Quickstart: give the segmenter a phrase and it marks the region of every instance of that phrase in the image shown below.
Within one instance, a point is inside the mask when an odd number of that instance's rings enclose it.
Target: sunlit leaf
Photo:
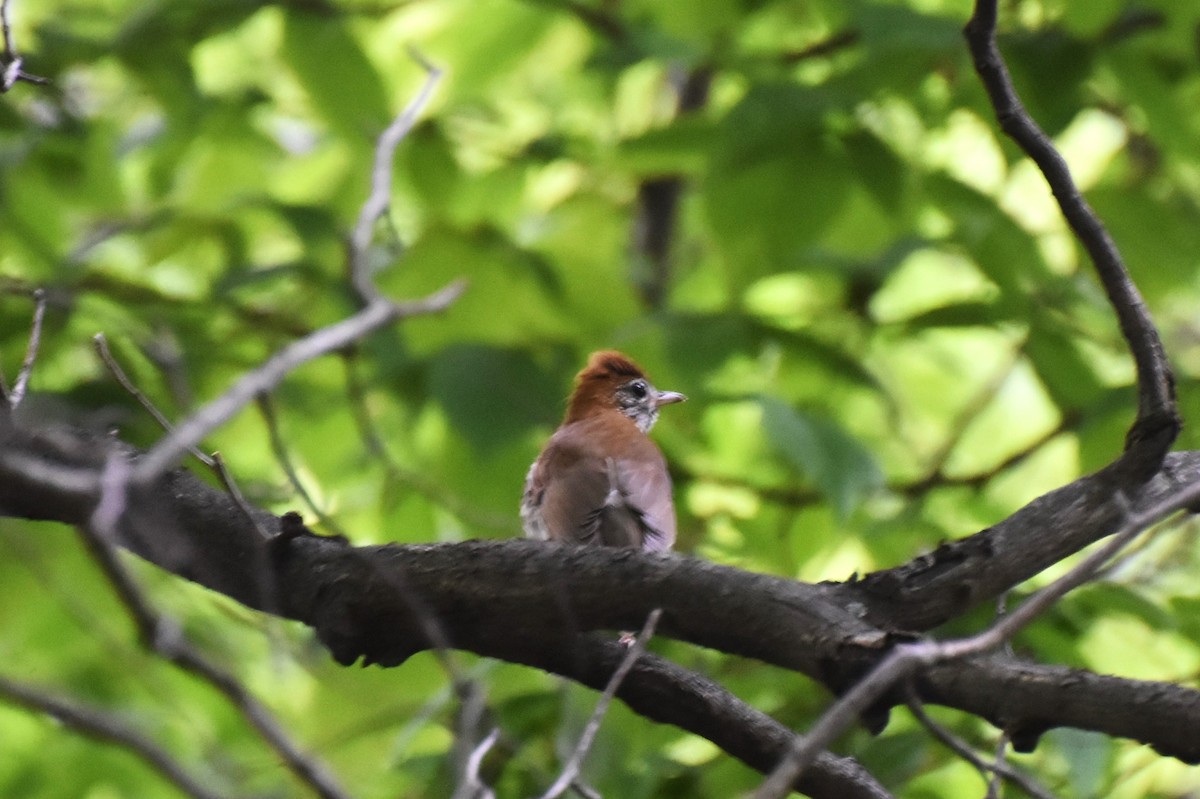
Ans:
[[[777,452],[808,476],[830,499],[843,517],[847,516],[882,483],[882,475],[872,455],[857,441],[831,421],[795,410],[777,400],[763,399],[763,423],[768,439]]]

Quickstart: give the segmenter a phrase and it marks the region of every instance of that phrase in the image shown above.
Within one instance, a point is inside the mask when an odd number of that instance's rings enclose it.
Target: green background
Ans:
[[[447,314],[407,322],[293,372],[273,396],[283,439],[317,505],[359,544],[518,536],[516,508],[526,468],[559,418],[572,376],[593,349],[617,347],[639,359],[659,387],[687,392],[690,402],[666,409],[655,432],[675,475],[681,551],[718,562],[815,582],[897,564],[1001,519],[1034,497],[1112,460],[1134,413],[1133,368],[1104,297],[1037,172],[997,130],[959,33],[971,10],[968,2],[416,0],[396,3],[108,2],[14,0],[14,35],[30,72],[54,79],[49,89],[22,83],[0,99],[0,363],[11,382],[25,351],[34,286],[48,291],[46,327],[25,410],[31,424],[70,420],[148,446],[160,433],[94,356],[90,338],[102,331],[132,378],[171,418],[181,418],[288,341],[356,310],[346,278],[346,239],[366,196],[375,138],[426,79],[409,46],[447,71],[419,125],[398,149],[389,224],[379,224],[370,257],[380,289],[393,298],[416,297],[464,276],[470,289]],[[1200,81],[1196,0],[1003,3],[1001,44],[1028,109],[1059,145],[1089,201],[1106,221],[1160,326],[1178,375],[1185,420],[1195,420],[1200,359]],[[0,671],[106,708],[158,741],[223,793],[286,796],[303,791],[216,692],[140,651],[127,618],[69,530],[6,520],[0,523]],[[449,796],[453,708],[444,671],[426,654],[395,669],[339,669],[302,629],[254,615],[227,600],[135,563],[148,592],[218,662],[235,671],[358,798]],[[1195,684],[1200,667],[1196,545],[1186,530],[1170,530],[1101,582],[1079,591],[1015,641],[1024,656],[1108,673]],[[606,721],[584,776],[607,796],[728,798],[757,784],[758,776],[705,741],[615,707]],[[43,718],[0,704],[0,796],[173,797],[176,792],[125,752],[85,740]],[[549,784],[595,698],[530,669],[463,658],[485,687],[508,744],[494,766],[500,796],[530,795]],[[1200,788],[1195,771],[1129,743],[1062,730],[1018,761],[1063,796],[1167,797]],[[898,709],[882,737],[855,731],[839,743],[902,797],[982,796],[984,781]],[[659,640],[653,649],[712,677],[790,726],[802,730],[830,700],[806,677]],[[211,437],[253,502],[312,517],[286,479],[253,407]],[[666,176],[683,180],[668,268],[638,247],[639,191]],[[997,732],[976,719],[934,708],[934,716],[988,751]],[[679,109],[678,87],[705,77],[712,81],[701,108]],[[987,623],[986,608],[951,626],[960,633]],[[363,440],[366,425],[383,439],[385,458]]]

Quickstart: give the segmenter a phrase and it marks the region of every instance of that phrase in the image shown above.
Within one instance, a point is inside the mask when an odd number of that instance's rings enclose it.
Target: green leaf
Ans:
[[[1076,610],[1082,610],[1088,618],[1098,618],[1115,614],[1126,614],[1138,619],[1154,630],[1175,630],[1178,626],[1178,617],[1159,604],[1130,587],[1114,583],[1093,583],[1079,593],[1075,600]]]
[[[382,130],[389,120],[388,105],[380,76],[346,26],[346,18],[332,13],[321,14],[289,6],[286,13],[284,55],[307,93],[310,100],[327,124],[350,142],[371,142]]]
[[[842,518],[849,516],[861,502],[883,483],[882,473],[872,453],[840,427],[827,419],[800,412],[773,398],[762,398],[764,432],[779,454],[810,477],[831,501]]]
[[[841,209],[850,192],[845,155],[823,129],[825,115],[835,104],[824,94],[796,86],[769,86],[753,89],[725,119],[715,145],[703,194],[705,213],[720,246],[739,284],[793,265],[803,250],[814,245]]]
[[[443,407],[452,424],[479,450],[487,452],[523,434],[536,423],[553,418],[560,404],[559,395],[562,390],[555,377],[540,369],[527,352],[474,345],[457,345],[446,348],[434,358],[430,372],[430,392]]]
[[[1068,768],[1068,776],[1071,787],[1070,795],[1078,797],[1099,797],[1109,767],[1113,746],[1112,740],[1098,733],[1068,728],[1060,728],[1049,731],[1048,736],[1067,760]]]
[[[1049,325],[1040,324],[1031,333],[1025,346],[1025,351],[1043,384],[1058,406],[1063,409],[1084,407],[1094,401],[1104,388],[1092,366],[1080,351],[1074,339]]]
[[[966,252],[993,282],[1007,294],[1023,297],[1032,285],[1039,285],[1053,278],[1032,236],[1018,225],[994,200],[975,189],[949,177],[937,175],[928,178],[924,183],[929,195],[946,215],[954,221],[953,240],[962,245]]]
[[[715,131],[711,122],[701,117],[689,116],[677,120],[667,127],[655,129],[621,143],[617,150],[613,165],[637,175],[650,177],[668,174],[695,174],[701,172],[705,164]]]

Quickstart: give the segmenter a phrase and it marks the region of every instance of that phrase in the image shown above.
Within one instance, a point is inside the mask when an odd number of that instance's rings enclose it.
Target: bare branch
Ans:
[[[0,0],[0,26],[3,36],[4,52],[0,58],[0,93],[7,93],[19,80],[39,85],[44,85],[51,82],[46,78],[30,74],[23,71],[23,58],[18,54],[12,33],[8,11],[9,0]]]
[[[191,775],[167,752],[150,739],[102,711],[60,698],[43,691],[0,676],[0,695],[10,702],[32,711],[49,715],[68,728],[95,740],[117,745],[140,759],[192,799],[221,799],[222,795],[205,787],[201,780]]]
[[[272,533],[266,530],[253,508],[245,498],[220,453],[215,451],[210,459],[213,470],[244,516],[258,531],[260,539],[265,542],[272,537]]]
[[[499,727],[494,727],[470,753],[465,766],[464,779],[453,795],[453,799],[494,799],[495,793],[480,779],[479,770],[484,758],[498,740],[500,732]]]
[[[315,515],[326,529],[336,535],[346,537],[345,531],[327,514],[316,503],[301,480],[288,452],[279,429],[278,420],[269,394],[260,394],[257,398],[258,406],[267,426],[270,443],[276,458],[296,493]]]
[[[109,371],[125,391],[130,394],[167,434],[173,433],[174,425],[134,383],[113,356],[104,333],[98,333],[93,336],[94,349]],[[205,454],[195,446],[190,446],[186,450],[208,468],[216,470],[216,464],[213,458]]]
[[[902,644],[894,649],[867,675],[830,707],[812,729],[776,768],[754,794],[755,799],[779,799],[787,794],[808,763],[894,685],[923,667],[984,652],[999,646],[1070,591],[1088,581],[1100,567],[1146,529],[1172,514],[1195,505],[1200,498],[1200,481],[1169,496],[1145,511],[1128,516],[1123,529],[1080,561],[1077,565],[984,631],[972,637],[942,642],[926,641]]]
[[[281,615],[310,624],[339,662],[399,663],[431,646],[412,609],[411,594],[438,617],[455,648],[558,673],[602,691],[625,652],[613,640],[593,642],[579,630],[635,628],[655,606],[665,609],[658,634],[763,661],[829,681],[831,669],[852,668],[857,675],[886,655],[890,639],[877,629],[915,629],[893,623],[873,603],[865,621],[859,612],[868,599],[860,582],[815,586],[676,556],[647,556],[595,547],[556,547],[524,539],[354,548],[339,540],[303,535],[277,550],[273,561],[280,587]],[[962,709],[1011,731],[1015,747],[1025,752],[1048,727],[1069,726],[1147,743],[1161,753],[1191,763],[1200,761],[1200,734],[1193,723],[1200,692],[1181,685],[1102,676],[1081,670],[1014,661],[998,655],[943,662],[928,669],[916,683],[924,700]],[[120,546],[250,606],[261,608],[260,574],[251,556],[258,537],[228,495],[180,470],[166,473],[156,485],[132,495],[135,510],[125,515]],[[711,682],[648,655],[640,659],[617,694],[637,714],[695,732],[764,774],[776,765],[795,740],[790,730],[748,708]],[[85,524],[97,500],[95,475],[106,451],[129,451],[111,438],[7,430],[0,448],[0,508],[5,515]],[[1015,547],[1061,548],[1057,559],[1120,529],[1119,509],[1096,508],[1095,491],[1063,487],[1030,504],[1043,508],[1031,517],[1012,520],[1024,533],[996,541],[996,557],[1012,557]],[[1161,475],[1132,494],[1136,511],[1151,507],[1200,478],[1200,452],[1170,454]],[[856,763],[823,791],[801,789],[823,796],[879,796]],[[836,771],[814,769],[800,780],[831,780]],[[903,592],[890,602],[903,621],[908,595]],[[995,567],[985,560],[958,583]],[[569,605],[557,587],[570,574]],[[404,591],[385,577],[394,570],[401,573]],[[262,511],[263,522],[274,531],[281,521]]]
[[[16,51],[15,43],[12,35],[8,11],[9,0],[0,0],[0,25],[3,31],[3,40],[5,51],[6,60],[15,57]]]
[[[110,372],[122,387],[137,400],[142,407],[149,413],[166,433],[171,434],[174,430],[173,424],[133,382],[124,371],[113,355],[103,333],[98,333],[93,338],[95,349]],[[243,514],[256,528],[264,541],[270,537],[242,493],[220,454],[207,455],[194,446],[188,448],[188,452],[212,471],[221,481]]]
[[[781,58],[782,63],[792,65],[816,58],[829,56],[858,44],[861,38],[861,32],[855,29],[845,29],[832,34],[827,38],[816,42],[800,49],[784,53]]]
[[[1032,778],[1004,762],[999,755],[993,761],[987,761],[978,755],[971,746],[929,716],[918,696],[910,688],[907,705],[916,719],[939,741],[986,776],[998,776],[1016,785],[1027,794],[1037,799],[1055,799],[1054,795],[1050,793]],[[1001,745],[1006,745],[1008,739],[1006,734],[1001,733]]]
[[[575,748],[559,776],[546,792],[542,794],[541,799],[556,799],[564,794],[576,780],[610,703],[636,661],[643,653],[649,641],[653,636],[663,610],[655,608],[649,615],[639,634],[630,646],[628,652],[614,672],[585,727]]]
[[[301,365],[322,355],[339,350],[391,322],[416,315],[435,313],[445,309],[461,294],[465,287],[463,281],[454,281],[438,291],[420,300],[407,302],[393,302],[378,297],[352,316],[315,331],[311,334],[286,346],[257,368],[247,373],[222,395],[197,411],[147,452],[134,469],[134,481],[144,484],[149,483],[165,470],[174,466],[181,455],[200,443],[206,436],[226,422],[257,396],[275,388],[289,372]]]
[[[1000,799],[1000,795],[1002,784],[1002,777],[998,771],[993,771],[989,780],[985,799]],[[997,742],[993,762],[997,764],[1004,764],[1004,758],[1010,742],[1007,732],[1002,730]]]
[[[363,206],[352,236],[350,258],[350,281],[365,304],[357,314],[313,332],[286,346],[254,370],[246,374],[222,395],[184,420],[176,430],[159,441],[138,464],[134,472],[134,480],[145,485],[174,465],[182,454],[228,420],[255,397],[269,392],[294,368],[321,355],[340,350],[386,324],[403,318],[442,311],[460,295],[465,285],[458,280],[419,301],[393,302],[381,296],[371,281],[366,257],[374,223],[385,211],[390,201],[390,182],[395,149],[407,134],[427,102],[442,72],[414,53],[415,57],[429,73],[419,93],[378,138],[369,196]]]
[[[367,305],[379,299],[380,295],[371,278],[368,255],[376,221],[386,213],[391,201],[391,187],[395,150],[411,130],[420,114],[429,101],[442,75],[442,70],[434,66],[413,49],[410,54],[427,72],[426,80],[418,93],[377,139],[369,194],[360,211],[350,242],[350,280],[360,299]]]
[[[348,799],[326,767],[313,754],[301,752],[267,708],[255,699],[236,677],[210,663],[190,645],[175,622],[157,614],[142,595],[139,587],[118,559],[112,542],[118,540],[118,524],[127,511],[132,471],[123,457],[115,456],[108,459],[101,481],[101,497],[89,523],[79,527],[88,550],[106,575],[138,629],[144,645],[178,667],[202,679],[223,694],[281,757],[289,770],[324,799]]]
[[[1090,256],[1134,358],[1138,376],[1138,415],[1126,438],[1126,451],[1139,450],[1139,473],[1152,474],[1178,434],[1181,424],[1176,406],[1174,380],[1158,331],[1106,228],[1079,192],[1067,165],[1045,133],[1029,115],[1016,92],[996,42],[997,0],[977,0],[973,14],[963,30],[977,71],[987,91],[1000,126],[1036,164],[1044,176],[1066,220]]]
[[[46,306],[46,295],[44,289],[34,289],[33,296],[35,307],[26,353],[17,376],[11,389],[8,394],[8,402],[11,409],[15,410],[20,404],[26,391],[32,372],[39,348],[43,322]]]

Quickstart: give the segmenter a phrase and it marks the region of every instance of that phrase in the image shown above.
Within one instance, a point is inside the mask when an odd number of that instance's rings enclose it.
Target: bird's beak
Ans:
[[[687,397],[682,393],[670,391],[658,391],[655,400],[655,408],[670,404],[686,401]]]

